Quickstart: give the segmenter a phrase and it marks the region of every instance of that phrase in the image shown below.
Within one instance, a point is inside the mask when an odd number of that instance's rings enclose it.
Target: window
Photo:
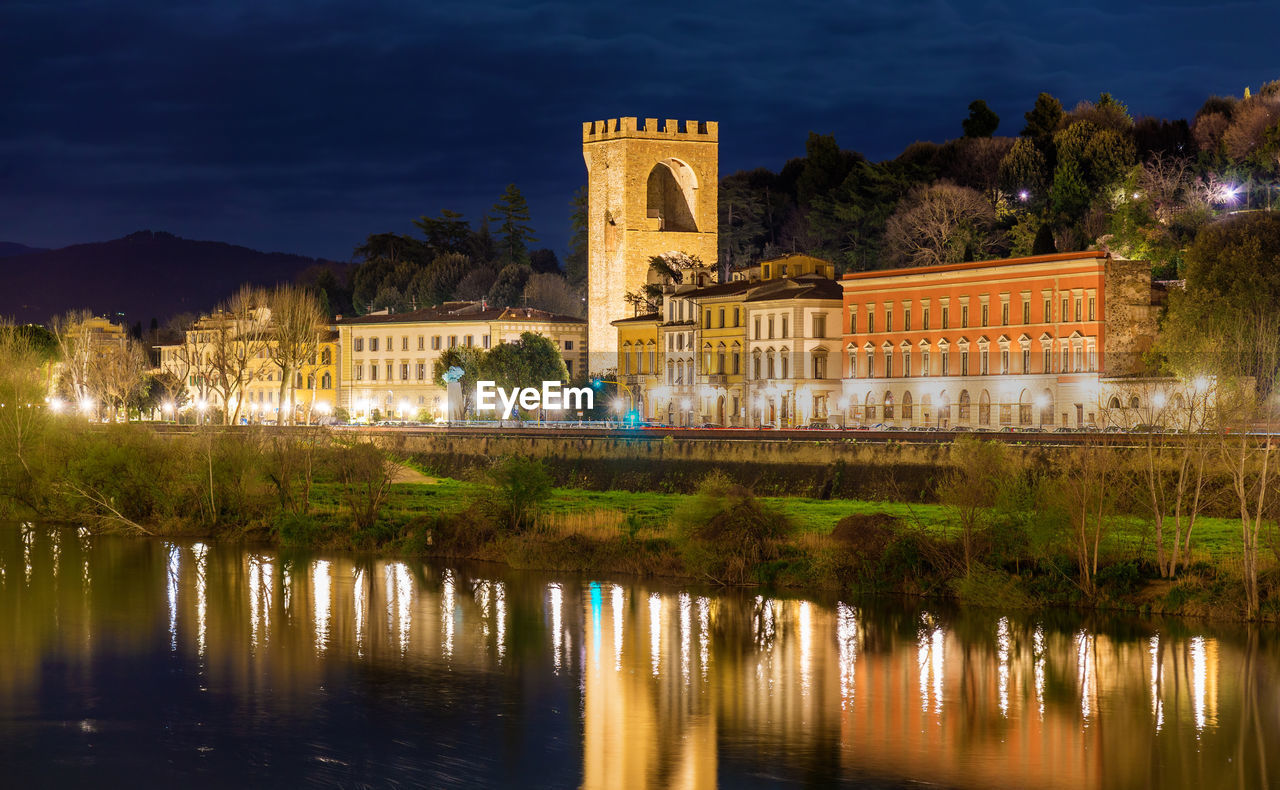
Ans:
[[[1076,296],[1075,303],[1075,307],[1074,320],[1079,323],[1082,319],[1082,298]]]
[[[1031,314],[1030,301],[1025,299],[1022,303],[1022,324],[1031,324]]]
[[[989,375],[989,364],[990,352],[984,349],[979,352],[980,375]]]
[[[724,328],[726,324],[725,323],[725,309],[720,307],[718,312],[719,326],[720,328]]]
[[[394,339],[390,336],[386,336],[386,341],[385,350],[390,353],[394,348]]]
[[[1088,370],[1092,372],[1097,370],[1097,352],[1096,347],[1090,345],[1088,355]]]
[[[826,355],[815,355],[813,359],[814,365],[814,379],[826,379],[826,373],[827,359]]]
[[[969,309],[968,305],[962,305],[962,328],[967,328],[969,325]]]
[[[931,352],[928,350],[922,350],[921,355],[921,376],[929,376],[931,373]]]
[[[406,363],[401,363],[401,380],[405,381],[409,380],[409,372],[410,368],[409,363],[405,362]]]
[[[432,350],[440,350],[441,346],[441,336],[433,336],[431,340],[431,346]]]
[[[781,319],[781,337],[785,339],[788,337],[788,322],[789,316],[783,315]]]
[[[1092,321],[1095,320],[1095,315],[1096,297],[1090,296],[1088,300],[1088,320]]]
[[[1045,323],[1050,323],[1052,318],[1051,313],[1051,301],[1048,297],[1043,300],[1043,312],[1042,321]]]
[[[740,308],[735,307],[733,313],[733,326],[737,327],[741,326],[740,319]]]
[[[785,379],[789,378],[789,355],[785,349],[783,349],[780,355],[781,365],[781,378]]]
[[[1064,296],[1061,301],[1061,310],[1059,318],[1059,321],[1064,322],[1069,321],[1069,299]]]
[[[394,364],[390,361],[386,363],[386,380],[390,381],[393,377]]]
[[[1002,349],[1001,354],[1001,374],[1008,374],[1011,372],[1009,367],[1010,361],[1010,352],[1006,349]]]
[[[774,317],[769,315],[768,320],[768,338],[773,340],[775,332],[774,333],[775,326]]]
[[[1042,363],[1043,368],[1041,373],[1048,373],[1052,372],[1052,352],[1050,346],[1044,346],[1042,354],[1043,358]]]
[[[986,327],[989,322],[989,305],[985,303],[981,305],[981,326]]]
[[[884,377],[888,378],[892,376],[892,352],[887,349],[884,353]]]
[[[732,371],[733,375],[739,375],[741,371],[741,354],[735,351],[732,355]]]
[[[1059,369],[1059,372],[1065,373],[1069,371],[1069,349],[1064,346],[1061,351],[1061,361]]]
[[[911,309],[908,307],[904,309],[904,331],[911,331],[912,327],[911,322]]]
[[[409,351],[409,340],[408,336],[402,336],[402,351]]]
[[[944,306],[942,309],[942,329],[949,329],[949,307]]]
[[[711,310],[709,309],[705,311],[704,328],[711,328],[712,316]]]
[[[425,376],[426,366],[424,362],[418,362],[416,368],[416,377],[419,382],[425,380]]]
[[[941,375],[946,376],[950,375],[949,364],[950,354],[944,351],[941,357]]]
[[[971,417],[971,400],[967,390],[962,390],[959,398],[958,419],[963,422],[968,422]]]
[[[371,352],[377,352],[379,349],[379,338],[375,337],[370,338],[369,348]]]
[[[332,364],[332,354],[330,348],[325,348],[321,350],[320,357],[320,365],[328,365]]]
[[[448,348],[455,348],[457,345],[457,336],[448,336]]]
[[[363,380],[364,376],[364,369],[362,364],[356,364],[354,367],[354,376],[357,381]]]
[[[425,336],[419,335],[417,338],[417,350],[421,351],[425,349]]]
[[[468,348],[473,346],[473,335],[468,335],[463,338],[463,345]]]
[[[1075,372],[1081,372],[1084,368],[1084,354],[1082,346],[1076,346],[1075,353],[1076,358],[1075,363]]]
[[[866,350],[866,377],[870,378],[874,377],[874,353],[870,350]]]
[[[874,315],[875,314],[868,310],[867,321],[867,333],[875,333]]]
[[[482,335],[482,347],[485,349],[489,349],[491,345],[491,340],[490,335],[486,334],[487,335]]]
[[[574,340],[564,340],[564,350],[568,351],[572,351],[574,347]]]
[[[753,335],[754,339],[760,339],[761,335],[760,333],[761,331],[760,321],[759,317],[756,317],[753,322]],[[856,326],[855,329],[856,332]]]
[[[893,332],[892,313],[892,308],[886,307],[885,312],[885,332]]]
[[[322,375],[321,380],[321,389],[326,389],[324,390],[332,389],[332,379],[331,375],[327,372]]]
[[[761,379],[761,371],[762,360],[760,354],[757,352],[753,357],[753,378],[757,380]]]
[[[813,315],[813,338],[826,338],[826,315],[819,313]]]
[[[923,309],[922,322],[922,329],[926,331],[930,330],[930,310],[928,306]]]
[[[960,368],[959,375],[963,376],[968,375],[969,367],[969,351],[961,351],[960,362]]]
[[[378,380],[378,366],[376,362],[370,364],[370,379],[374,381]]]
[[[911,353],[910,349],[903,349],[902,354],[902,377],[909,377],[912,375],[911,370]]]
[[[1007,302],[1003,302],[1001,306],[1001,315],[1002,325],[1009,325],[1009,305]]]
[[[363,338],[356,337],[353,342],[354,344],[354,351],[359,352],[363,352],[364,348],[364,343]]]

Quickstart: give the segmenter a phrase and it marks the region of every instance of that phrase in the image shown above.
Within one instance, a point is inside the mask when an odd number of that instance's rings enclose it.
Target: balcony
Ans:
[[[707,382],[710,387],[719,387],[723,388],[728,386],[728,380],[729,376],[726,374],[711,374],[707,376]]]

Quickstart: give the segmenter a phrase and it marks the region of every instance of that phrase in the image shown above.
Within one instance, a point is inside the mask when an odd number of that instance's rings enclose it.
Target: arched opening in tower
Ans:
[[[647,218],[659,220],[659,231],[698,232],[692,209],[696,185],[696,178],[691,168],[681,160],[669,159],[655,165],[649,174],[647,192]]]

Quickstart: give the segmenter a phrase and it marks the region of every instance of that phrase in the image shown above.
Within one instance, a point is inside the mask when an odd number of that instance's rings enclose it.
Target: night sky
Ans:
[[[512,181],[528,196],[540,241],[564,254],[569,197],[586,177],[580,150],[580,122],[624,115],[720,121],[722,174],[761,166],[775,169],[802,152],[809,130],[825,133],[874,159],[891,158],[913,140],[955,138],[970,101],[983,97],[1003,119],[998,134],[1016,135],[1038,91],[1050,91],[1068,106],[1110,90],[1137,114],[1190,118],[1208,94],[1235,94],[1280,76],[1277,42],[1280,5],[1264,2],[1050,3],[998,2],[592,2],[285,2],[262,0],[183,2],[4,0],[0,3],[0,240],[50,247],[114,238],[141,228],[343,260],[369,232],[411,231],[410,218],[452,207],[476,219]]]

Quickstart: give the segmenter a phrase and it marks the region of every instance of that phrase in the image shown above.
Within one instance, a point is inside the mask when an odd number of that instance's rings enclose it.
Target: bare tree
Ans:
[[[138,342],[126,337],[123,343],[106,345],[94,351],[89,365],[88,390],[98,402],[107,406],[113,422],[122,411],[127,422],[129,418],[129,407],[142,391],[145,384],[146,357]]]
[[[298,286],[284,285],[276,287],[270,298],[271,338],[267,353],[281,373],[279,393],[279,425],[285,425],[292,421],[295,407],[296,384],[295,377],[305,364],[315,364],[318,356],[321,334],[324,330],[325,314],[313,294]]]
[[[44,395],[42,371],[43,361],[29,340],[11,324],[0,322],[0,487],[20,502],[28,498],[33,478],[31,468],[33,455],[41,446],[40,440],[47,416],[41,400]]]
[[[1191,204],[1197,202],[1196,186],[1197,182],[1191,161],[1186,157],[1166,155],[1161,152],[1155,152],[1139,168],[1137,186],[1151,203],[1155,217],[1162,224],[1168,225],[1175,216]]]
[[[266,358],[270,339],[266,323],[267,298],[260,290],[245,285],[216,310],[212,317],[201,322],[201,334],[207,337],[206,351],[210,373],[210,388],[223,401],[224,423],[229,425],[238,422],[245,388],[260,375],[263,366],[254,361]]]
[[[527,305],[554,313],[576,317],[584,317],[586,305],[583,292],[570,285],[563,276],[553,273],[538,273],[531,276],[522,294]]]
[[[1057,506],[1066,517],[1069,544],[1078,564],[1078,585],[1089,598],[1095,596],[1100,547],[1110,525],[1115,505],[1116,478],[1120,469],[1120,457],[1116,450],[1091,437],[1082,445],[1070,450],[1060,473],[1049,488],[1049,496],[1052,504]]]
[[[88,381],[90,364],[93,356],[93,337],[86,327],[93,315],[87,310],[74,310],[58,316],[51,321],[51,330],[56,338],[61,359],[60,371],[63,385],[77,402],[81,401],[89,395]]]
[[[994,208],[978,191],[941,180],[930,186],[916,188],[886,225],[885,242],[890,252],[900,263],[913,266],[928,266],[990,256],[999,249],[1001,238],[995,229],[997,217]]]

